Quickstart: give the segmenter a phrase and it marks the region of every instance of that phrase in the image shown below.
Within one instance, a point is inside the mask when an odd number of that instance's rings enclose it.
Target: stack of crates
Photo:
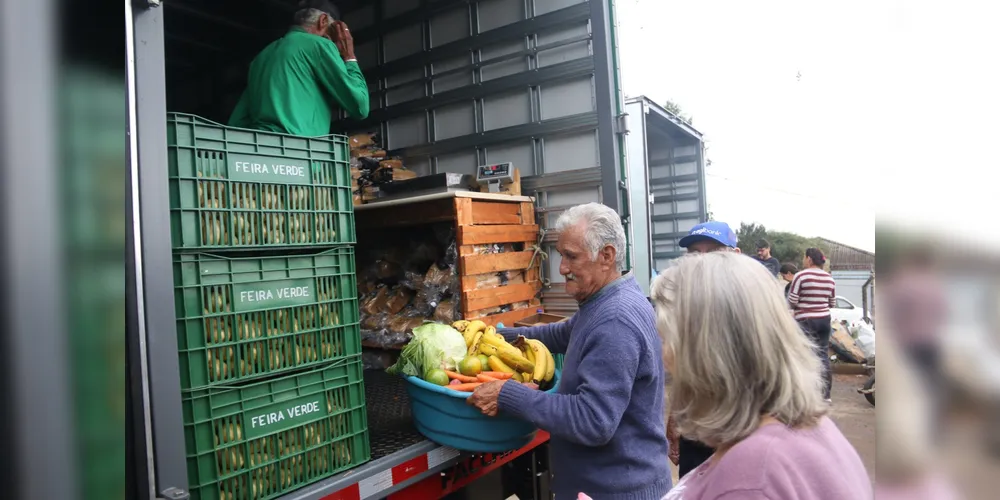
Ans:
[[[169,186],[178,344],[190,495],[194,499],[265,499],[277,497],[370,460],[370,452],[364,396],[354,251],[355,233],[347,137],[309,138],[223,126],[195,116],[171,113],[168,117]]]

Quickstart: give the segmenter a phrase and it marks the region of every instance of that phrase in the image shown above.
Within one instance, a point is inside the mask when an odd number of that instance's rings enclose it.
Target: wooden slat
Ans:
[[[516,242],[532,241],[536,239],[539,229],[539,225],[485,225],[481,226],[460,226],[458,230],[458,245],[464,245]]]
[[[532,315],[536,314],[537,306],[530,306],[528,307],[503,313],[484,316],[483,315],[467,316],[466,319],[479,319],[483,321],[487,324],[494,327],[499,323],[503,323],[505,327],[513,327],[514,323]]]
[[[541,288],[541,282],[537,282],[502,286],[490,289],[474,290],[463,293],[462,302],[462,308],[463,314],[476,310],[532,300]]]
[[[538,267],[536,263],[532,268],[525,270],[525,281],[529,282],[536,281],[540,281],[540,275]]]
[[[456,198],[454,199],[456,226],[463,226],[473,224],[473,200],[468,198]]]
[[[510,203],[467,200],[471,202],[472,224],[481,225],[514,224],[521,224],[522,220],[520,212],[520,203]],[[461,217],[458,225],[467,225],[462,223]]]
[[[534,252],[528,251],[517,252],[496,254],[486,254],[472,255],[461,257],[464,265],[464,275],[474,275],[488,273],[494,273],[502,271],[526,269]]]
[[[458,247],[458,255],[461,257],[467,256],[476,255],[476,250],[474,245],[462,245]]]
[[[355,212],[356,225],[360,233],[367,229],[418,225],[455,219],[455,211],[453,199],[438,199],[411,205],[389,205],[373,209]]]
[[[535,208],[533,203],[527,202],[523,202],[520,209],[521,215],[521,224],[535,224]]]
[[[497,275],[490,273],[484,273],[486,274],[472,275],[466,275],[460,277],[462,292],[467,292],[475,290],[480,286],[480,282],[479,278],[484,277],[491,277]],[[509,278],[508,284],[521,284],[532,281],[538,281],[538,279],[530,280],[526,279],[525,276],[526,271],[511,271],[513,272],[508,272]],[[491,289],[496,288],[494,285]]]

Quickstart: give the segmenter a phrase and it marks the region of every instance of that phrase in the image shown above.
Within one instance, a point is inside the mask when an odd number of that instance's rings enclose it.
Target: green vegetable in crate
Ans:
[[[413,338],[403,349],[397,362],[386,370],[389,374],[422,377],[426,371],[435,368],[445,370],[456,371],[457,365],[466,355],[467,348],[463,335],[449,325],[438,323],[426,323],[413,329]]]

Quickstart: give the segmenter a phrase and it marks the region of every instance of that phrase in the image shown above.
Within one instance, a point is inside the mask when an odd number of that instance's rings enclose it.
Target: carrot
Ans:
[[[450,385],[446,387],[456,391],[463,392],[471,392],[475,390],[479,386],[483,384],[480,381],[475,383],[465,383],[457,385]]]
[[[446,373],[450,379],[455,379],[460,381],[464,383],[474,383],[478,381],[476,377],[467,376],[459,373],[445,370],[445,374]]]
[[[500,380],[504,380],[509,379],[513,377],[512,373],[493,371],[484,371],[479,374]]]
[[[483,373],[481,373],[477,375],[478,382],[482,382],[499,381],[500,379],[487,375]]]

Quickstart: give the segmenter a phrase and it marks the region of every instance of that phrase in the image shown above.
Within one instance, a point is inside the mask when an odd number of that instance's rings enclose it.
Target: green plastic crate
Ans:
[[[230,249],[324,246],[356,243],[347,138],[339,135],[312,138],[225,126],[191,115],[172,113],[168,115],[167,135],[172,244],[177,250]]]
[[[362,363],[358,355],[308,372],[230,389],[215,388],[187,391],[182,401],[190,497],[196,500],[270,499],[371,460],[365,405]]]
[[[309,367],[361,352],[354,248],[344,247],[321,252],[298,255],[229,258],[203,254],[179,254],[174,257],[175,301],[181,383],[185,389],[240,382]]]

